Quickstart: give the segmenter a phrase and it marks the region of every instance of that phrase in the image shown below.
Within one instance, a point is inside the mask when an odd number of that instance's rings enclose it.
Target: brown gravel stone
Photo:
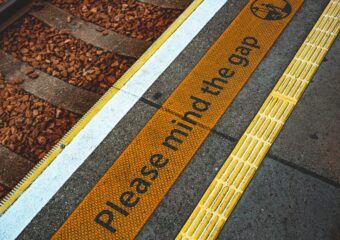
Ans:
[[[38,74],[33,72],[33,73],[28,74],[28,77],[32,78],[30,79],[35,79],[39,77],[39,75]]]
[[[26,75],[30,75],[30,74],[34,73],[35,69],[31,67],[29,67],[28,69],[27,67],[26,74]]]
[[[20,77],[17,77],[15,81],[16,85],[17,83],[18,85],[23,83],[24,81],[24,79]]]
[[[52,0],[52,3],[76,16],[80,17],[87,21],[94,23],[104,28],[114,30],[114,31],[127,36],[148,41],[153,41],[157,39],[181,13],[181,10],[168,9],[162,8],[149,4],[139,2],[135,0],[117,0],[113,1],[109,0]]]
[[[0,79],[0,85],[5,85],[5,87],[0,90],[0,144],[6,147],[10,150],[34,162],[37,162],[45,156],[45,155],[79,119],[79,116],[62,109],[55,107],[50,104],[35,97],[21,90],[18,86],[7,83],[2,79]]]
[[[26,16],[15,24],[15,26],[5,31],[0,37],[0,48],[15,58],[27,63],[31,66],[78,87],[101,94],[105,93],[125,72],[130,66],[134,63],[135,59],[119,56],[111,52],[90,45],[65,33],[67,31],[59,31],[50,27],[33,17]],[[38,77],[34,72],[27,75],[33,79]]]

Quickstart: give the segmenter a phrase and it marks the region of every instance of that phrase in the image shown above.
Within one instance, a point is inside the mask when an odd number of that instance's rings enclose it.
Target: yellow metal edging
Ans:
[[[2,215],[20,196],[34,181],[51,163],[91,120],[103,107],[131,78],[170,37],[184,22],[201,4],[205,0],[195,0],[175,21],[150,47],[134,64],[99,100],[78,122],[51,150],[17,185],[0,203],[0,215]]]
[[[340,4],[340,0],[331,0],[298,52],[251,123],[207,190],[184,226],[178,235],[176,239],[216,239],[224,224],[232,212],[275,139],[306,88],[340,30],[339,18]]]

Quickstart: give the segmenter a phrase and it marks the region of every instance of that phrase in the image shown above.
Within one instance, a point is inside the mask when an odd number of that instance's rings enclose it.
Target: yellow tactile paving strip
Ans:
[[[249,2],[226,30],[164,104],[155,114],[111,167],[56,233],[53,239],[133,239],[137,234],[199,148],[209,134],[211,129],[223,114],[271,47],[280,34],[302,4],[303,0],[295,0],[279,15],[270,15],[268,20],[263,15],[257,16],[251,11],[254,1]],[[270,1],[280,7],[285,7],[284,1],[278,0]]]
[[[229,157],[224,164],[196,207],[192,214],[178,235],[177,239],[215,239],[218,235],[246,188],[287,119],[300,98],[337,35],[340,28],[339,20],[340,0],[331,0],[327,7],[277,84],[257,114]]]

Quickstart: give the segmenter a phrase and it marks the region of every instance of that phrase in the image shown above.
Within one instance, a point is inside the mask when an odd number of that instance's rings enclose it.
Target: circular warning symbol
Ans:
[[[251,8],[251,10],[254,15],[262,19],[269,20],[280,20],[284,18],[290,14],[292,9],[290,4],[289,4],[287,0],[256,0],[252,3]]]

